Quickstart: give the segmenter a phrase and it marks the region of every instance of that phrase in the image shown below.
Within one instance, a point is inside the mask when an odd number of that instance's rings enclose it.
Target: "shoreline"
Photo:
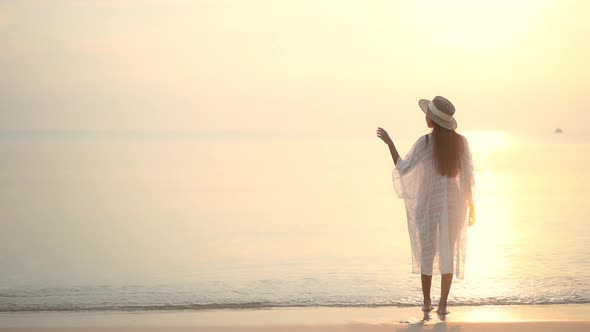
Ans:
[[[237,303],[235,304],[209,304],[187,305],[179,305],[129,306],[113,307],[63,308],[31,309],[33,308],[4,310],[0,308],[0,314],[51,313],[103,313],[110,312],[114,313],[123,312],[142,312],[146,313],[153,312],[181,312],[185,311],[196,312],[220,311],[236,310],[240,311],[247,310],[264,310],[299,309],[303,310],[312,309],[370,309],[393,308],[415,308],[419,304],[378,304],[356,305],[325,305],[321,304],[317,305],[280,305],[266,304],[262,305],[257,303],[251,304]],[[502,307],[553,306],[564,305],[568,306],[575,305],[590,305],[590,302],[582,301],[580,302],[514,303],[508,303],[496,302],[492,303],[460,304],[453,304],[453,307]]]
[[[431,325],[410,325],[406,326],[391,324],[352,324],[330,325],[308,325],[268,326],[230,327],[192,327],[188,326],[178,327],[78,327],[17,328],[0,328],[4,332],[129,332],[230,332],[349,332],[419,332],[423,331],[438,332],[556,332],[585,332],[590,330],[590,322],[494,322],[488,323],[453,322]]]

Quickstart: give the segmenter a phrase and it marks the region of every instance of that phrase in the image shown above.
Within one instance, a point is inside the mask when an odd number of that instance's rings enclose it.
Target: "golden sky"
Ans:
[[[556,126],[572,132],[585,132],[590,117],[585,95],[590,76],[588,36],[590,32],[590,2],[561,0],[481,1],[339,1],[335,0],[261,1],[156,1],[108,0],[30,1],[3,1],[0,5],[0,131],[128,131],[282,133],[373,136],[376,126],[386,127],[393,135],[411,134],[427,130],[416,100],[442,94],[455,103],[460,130],[502,130],[522,132],[551,132]]]

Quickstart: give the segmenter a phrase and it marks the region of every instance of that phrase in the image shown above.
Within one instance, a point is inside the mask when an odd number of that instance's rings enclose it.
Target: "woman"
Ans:
[[[453,116],[455,109],[452,103],[444,97],[436,96],[432,101],[424,99],[419,100],[419,106],[425,114],[426,123],[432,132],[419,138],[414,144],[404,159],[400,157],[393,142],[386,131],[379,127],[376,133],[388,146],[395,165],[392,174],[395,191],[399,197],[404,199],[412,251],[413,273],[420,273],[424,302],[422,310],[427,313],[432,310],[430,294],[432,275],[441,274],[441,295],[437,310],[438,315],[447,315],[447,300],[454,273],[459,279],[463,279],[466,247],[466,219],[471,227],[475,222],[473,199],[474,184],[473,165],[469,146],[465,137],[455,132],[457,124]]]

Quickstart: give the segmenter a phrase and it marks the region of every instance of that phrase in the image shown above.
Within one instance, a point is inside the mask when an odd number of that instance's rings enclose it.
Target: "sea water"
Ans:
[[[420,276],[411,272],[410,246],[403,203],[394,192],[391,176],[393,162],[386,145],[372,133],[354,136],[282,135],[210,135],[159,133],[69,133],[3,133],[0,143],[0,311],[193,309],[298,306],[411,306],[421,304]],[[453,281],[449,305],[581,303],[590,303],[590,233],[588,224],[590,188],[588,172],[590,139],[565,133],[530,136],[498,132],[465,132],[472,149],[476,171],[476,224],[469,229],[465,279]],[[395,139],[403,157],[418,136]],[[440,290],[438,276],[433,279],[433,300],[436,304]]]

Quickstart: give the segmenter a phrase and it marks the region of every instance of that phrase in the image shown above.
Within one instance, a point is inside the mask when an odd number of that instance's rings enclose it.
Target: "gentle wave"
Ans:
[[[0,312],[8,313],[15,312],[41,312],[45,311],[66,312],[89,311],[167,311],[190,310],[237,309],[263,309],[293,307],[300,307],[304,308],[311,307],[386,307],[390,306],[401,307],[410,307],[420,305],[417,303],[402,302],[382,303],[282,303],[260,302],[241,302],[239,303],[224,303],[190,304],[175,305],[165,304],[141,305],[130,305],[120,306],[116,305],[96,306],[81,307],[70,305],[41,305],[0,307]],[[449,300],[449,305],[456,306],[475,306],[498,305],[540,305],[563,304],[589,304],[590,300],[586,299],[551,299],[536,301],[516,301],[508,299],[484,299],[476,301],[453,301]]]
[[[397,306],[402,307],[419,306],[423,302],[419,286],[407,280],[374,274],[365,274],[361,279],[352,275],[340,278],[325,276],[288,279],[262,279],[228,282],[217,280],[206,280],[190,283],[139,285],[105,285],[58,287],[0,288],[0,312],[79,311],[128,311],[238,309],[251,309],[295,307],[376,307]],[[457,283],[448,304],[456,306],[574,304],[590,303],[590,290],[586,276],[571,277],[547,277],[522,281],[512,287],[508,284],[501,284],[495,289],[481,288],[479,282],[469,280]]]

